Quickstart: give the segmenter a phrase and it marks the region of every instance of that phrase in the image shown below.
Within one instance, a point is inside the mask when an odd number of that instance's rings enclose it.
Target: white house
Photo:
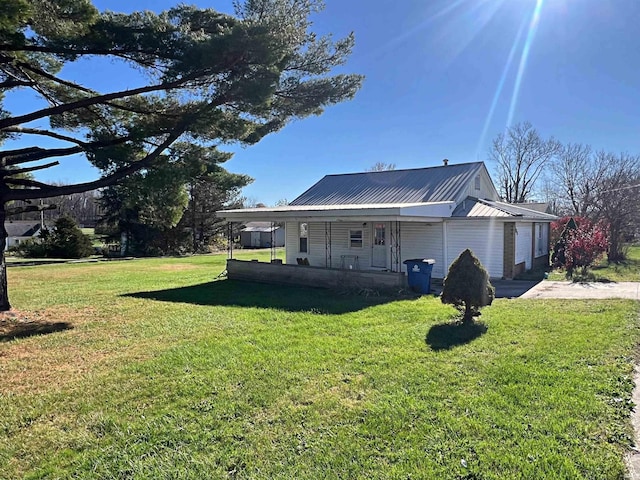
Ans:
[[[475,162],[426,168],[333,175],[327,175],[288,205],[279,207],[227,210],[216,213],[230,222],[263,221],[285,222],[286,238],[286,264],[306,268],[387,273],[403,276],[406,271],[403,260],[419,258],[435,259],[432,276],[443,278],[454,259],[466,248],[471,248],[493,278],[510,278],[535,266],[548,264],[549,246],[549,225],[556,217],[542,211],[527,208],[526,204],[513,205],[502,202],[483,162]],[[287,281],[293,281],[292,270],[287,270]],[[270,273],[264,277],[277,281],[277,277]],[[229,272],[238,267],[240,263],[233,263]]]
[[[39,222],[29,221],[7,221],[5,224],[5,229],[7,232],[7,239],[5,249],[17,246],[25,241],[34,239],[39,237],[41,230],[41,225]]]

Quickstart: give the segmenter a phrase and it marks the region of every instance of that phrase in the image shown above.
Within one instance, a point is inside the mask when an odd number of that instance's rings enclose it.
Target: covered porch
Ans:
[[[362,205],[291,206],[221,211],[217,213],[228,221],[229,241],[227,271],[229,278],[263,282],[343,288],[398,290],[406,287],[406,268],[402,261],[411,258],[437,258],[438,268],[442,270],[442,220],[450,216],[455,206],[452,201],[427,203]],[[271,262],[242,261],[234,259],[233,241],[231,237],[235,224],[250,221],[268,221],[285,224],[285,261],[277,259],[275,247],[271,249]]]

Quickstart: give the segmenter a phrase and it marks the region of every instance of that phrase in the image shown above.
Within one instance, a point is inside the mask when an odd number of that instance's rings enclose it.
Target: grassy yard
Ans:
[[[320,290],[238,283],[214,278],[224,269],[224,255],[14,268],[9,269],[13,304],[47,334],[12,338],[19,330],[6,325],[0,335],[0,478],[284,478],[408,478],[459,479],[564,478],[624,479],[623,451],[629,445],[630,377],[639,336],[637,303],[629,301],[571,301],[498,300],[481,315],[486,328],[463,333],[448,324],[455,312],[432,297],[392,300],[379,297],[351,297]],[[267,257],[269,253],[241,252],[247,258]]]
[[[589,271],[595,276],[595,281],[616,282],[629,281],[640,282],[640,245],[634,245],[629,247],[627,259],[623,263],[617,264],[609,264],[604,258]],[[554,280],[566,280],[565,272],[559,271],[554,271],[549,275],[549,279]]]

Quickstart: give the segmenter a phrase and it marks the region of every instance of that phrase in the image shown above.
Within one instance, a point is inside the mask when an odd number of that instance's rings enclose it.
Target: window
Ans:
[[[480,190],[481,188],[480,176],[479,175],[475,177],[475,190]]]
[[[299,223],[299,252],[304,253],[308,253],[308,223]]]
[[[374,245],[377,246],[384,246],[385,244],[385,225],[383,224],[375,224],[374,227]]]
[[[350,230],[349,235],[350,233],[349,244],[350,248],[362,248],[363,244],[363,232],[360,228],[359,230]]]

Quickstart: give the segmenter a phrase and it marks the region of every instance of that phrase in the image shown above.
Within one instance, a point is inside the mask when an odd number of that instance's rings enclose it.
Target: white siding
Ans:
[[[477,220],[445,221],[447,244],[447,258],[444,269],[448,270],[449,266],[461,252],[468,248],[477,256],[492,278],[501,278],[503,274],[504,224],[499,221]]]
[[[516,240],[515,263],[517,265],[523,262],[525,263],[525,269],[527,270],[531,269],[532,265],[532,223],[518,222],[516,224]]]
[[[432,276],[436,278],[444,278],[445,270],[443,251],[443,246],[442,223],[432,224],[405,222],[400,224],[401,230],[400,238],[401,250],[401,260],[418,258],[429,259],[434,259],[436,262],[433,267]],[[405,264],[401,264],[402,271],[406,272]]]
[[[371,269],[371,248],[371,222],[367,222],[363,227],[363,222],[335,222],[331,224],[331,236],[332,246],[331,250],[332,260],[332,266],[335,268],[341,268],[341,259],[343,255],[350,256],[357,256],[359,269]],[[360,248],[352,248],[349,246],[350,230],[362,230],[363,240],[363,246]],[[324,224],[322,224],[322,246],[324,246]],[[354,262],[352,258],[349,263]],[[324,259],[322,264],[324,266]]]
[[[371,265],[370,253],[371,231],[371,224],[367,223],[364,227],[362,222],[334,222],[330,223],[331,233],[331,267],[340,268],[342,255],[357,256],[360,269],[369,269]],[[297,264],[296,259],[300,257],[308,258],[310,265],[323,267],[327,266],[327,258],[325,228],[325,222],[308,222],[308,253],[299,252],[298,229],[298,222],[286,222],[286,263]],[[363,248],[349,248],[349,234],[350,230],[362,230],[363,236]]]
[[[534,256],[536,258],[547,255],[549,252],[549,233],[550,223],[535,223],[536,227],[535,234],[536,235],[535,242]]]
[[[490,178],[484,169],[480,169],[479,175],[480,177],[480,189],[475,189],[476,185],[475,176],[470,182],[465,193],[460,200],[460,201],[469,196],[482,199],[494,200],[498,200],[495,189]]]
[[[302,255],[298,251],[299,246],[298,237],[298,222],[286,222],[285,225],[285,248],[286,256],[285,263],[290,264],[296,264],[296,259]]]

